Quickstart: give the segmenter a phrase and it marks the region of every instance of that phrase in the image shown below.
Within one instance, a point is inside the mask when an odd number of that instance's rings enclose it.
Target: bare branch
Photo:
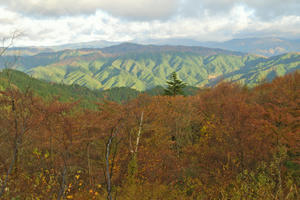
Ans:
[[[16,31],[13,32],[10,37],[6,37],[2,39],[2,46],[0,50],[0,56],[2,56],[7,50],[8,49],[12,47],[16,38],[18,38],[22,35],[21,32],[16,30]]]
[[[144,111],[143,113],[142,111],[141,116],[140,122],[139,129],[137,137],[136,144],[135,153],[137,153],[138,149],[139,142],[142,128],[143,122],[143,117]]]

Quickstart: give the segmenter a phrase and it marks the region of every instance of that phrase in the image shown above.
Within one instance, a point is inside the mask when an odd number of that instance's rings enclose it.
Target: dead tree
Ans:
[[[12,155],[9,166],[7,170],[5,178],[0,190],[0,197],[2,197],[4,193],[8,183],[9,178],[12,173],[17,173],[18,169],[19,152],[26,134],[30,129],[34,129],[38,123],[37,121],[34,121],[33,116],[36,114],[35,111],[36,100],[32,97],[32,93],[28,91],[24,94],[23,94],[16,90],[10,89],[1,93],[1,106],[11,108],[5,112],[7,113],[1,113],[6,116],[2,119],[6,121],[4,122],[3,126],[7,126],[2,128],[7,130],[7,137],[12,139]]]
[[[112,182],[113,170],[115,162],[115,159],[117,151],[118,145],[120,143],[120,139],[119,141],[116,141],[114,152],[112,152],[112,148],[112,145],[115,139],[118,134],[118,130],[113,128],[111,131],[106,143],[105,162],[105,172],[107,187],[107,198],[108,200],[112,200]],[[112,156],[111,163],[110,165],[110,159]],[[114,154],[111,156],[112,153]]]

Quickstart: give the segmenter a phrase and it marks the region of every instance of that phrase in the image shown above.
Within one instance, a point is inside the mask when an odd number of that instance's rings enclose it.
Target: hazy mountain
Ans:
[[[228,49],[229,50],[245,52],[262,55],[267,56],[272,56],[290,52],[299,52],[300,50],[300,39],[296,40],[292,40],[281,38],[269,37],[265,37],[267,38],[253,38],[239,39],[235,39],[223,42],[211,42],[203,43],[202,45],[209,47],[218,48]]]
[[[99,49],[107,47],[107,51],[127,51],[131,48],[135,50],[145,50],[150,51],[157,50],[157,45],[163,46],[166,50],[168,48],[175,47],[172,49],[178,49],[180,45],[183,48],[191,47],[193,48],[200,47],[217,48],[240,52],[260,55],[267,56],[272,56],[290,52],[300,52],[300,39],[296,39],[292,40],[283,38],[269,37],[264,38],[252,38],[236,39],[230,40],[223,42],[203,42],[196,40],[185,38],[178,38],[156,39],[136,40],[134,41],[136,44],[133,43],[124,43],[128,45],[124,45],[119,42],[114,42],[102,40],[93,41],[89,42],[73,43],[54,46],[42,47],[22,47],[12,48],[8,50],[7,55],[34,55],[45,52],[63,51],[68,49],[72,50],[79,49]],[[113,47],[110,46],[114,45],[118,45],[121,44],[121,46]],[[142,44],[144,45],[137,45],[137,44]]]
[[[300,52],[300,39],[296,39],[292,40],[283,38],[269,37],[264,37],[262,38],[254,38],[234,39],[223,42],[203,42],[195,40],[182,38],[157,39],[145,40],[138,42],[145,44],[170,45],[198,46],[203,46],[213,48],[218,48],[241,52],[248,53],[256,54],[266,56],[272,56],[290,52]]]
[[[154,53],[174,53],[176,52],[181,53],[179,52],[186,53],[192,53],[204,56],[221,54],[228,55],[244,55],[244,53],[233,51],[225,50],[217,48],[210,48],[198,46],[192,46],[170,45],[143,45],[132,43],[121,43],[123,44],[102,48],[101,50],[103,53],[115,55],[128,55],[133,54]]]
[[[114,45],[116,45],[120,44],[120,42],[116,42],[101,40],[98,40],[94,41],[86,42],[76,43],[72,43],[60,45],[54,46],[50,46],[49,48],[56,50],[74,49],[91,48],[102,48]]]
[[[8,49],[5,53],[5,55],[25,56],[31,56],[36,55],[41,53],[45,53],[61,51],[67,50],[82,49],[94,48],[97,49],[111,46],[120,44],[120,42],[113,42],[101,40],[97,40],[97,41],[86,42],[76,43],[71,43],[53,46],[45,46],[19,47],[13,47]]]
[[[177,72],[180,79],[192,86],[198,86],[213,85],[222,79],[240,82],[244,84],[253,85],[257,84],[265,79],[270,80],[276,76],[285,74],[300,68],[300,53],[291,53],[269,58],[219,49],[213,49],[201,47],[171,46],[140,45],[129,43],[98,49],[65,50],[56,52],[42,53],[32,56],[20,56],[13,68],[26,72],[36,78],[59,83],[76,84],[88,87],[94,89],[106,89],[114,87],[121,87],[125,86],[140,90],[152,88],[158,85],[164,86],[169,76],[173,71]],[[5,56],[1,58],[0,63],[3,67],[4,60],[13,62],[14,57]]]
[[[6,50],[5,55],[16,56],[31,56],[36,55],[41,53],[54,52],[55,50],[49,47],[14,47]]]
[[[136,43],[148,45],[152,44],[155,45],[172,45],[177,46],[175,45],[188,46],[205,46],[205,43],[197,40],[186,38],[167,38],[163,39],[151,39],[139,40],[133,41]]]

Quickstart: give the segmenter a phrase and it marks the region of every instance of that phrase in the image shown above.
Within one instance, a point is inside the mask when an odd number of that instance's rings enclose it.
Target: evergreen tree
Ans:
[[[177,76],[176,72],[173,72],[170,77],[170,81],[167,81],[168,86],[167,87],[164,91],[165,96],[166,95],[173,96],[180,95],[184,95],[183,89],[186,85],[186,84],[182,82],[182,81],[177,78]]]

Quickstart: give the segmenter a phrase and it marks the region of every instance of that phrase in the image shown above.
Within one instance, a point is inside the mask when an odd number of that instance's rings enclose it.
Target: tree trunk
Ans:
[[[89,181],[90,185],[92,185],[91,172],[91,167],[90,152],[90,143],[88,143],[87,146],[87,153],[88,167],[88,171]]]
[[[140,139],[141,133],[143,122],[143,116],[144,112],[142,112],[141,115],[140,123],[139,127],[139,131],[138,131],[136,143],[135,154],[137,153],[138,149],[138,147]]]
[[[111,185],[111,180],[110,165],[109,160],[110,154],[111,144],[113,140],[114,134],[113,136],[113,131],[110,136],[106,145],[106,153],[105,157],[106,169],[107,188],[107,198],[108,200],[112,200],[112,196],[111,191],[112,190]]]

